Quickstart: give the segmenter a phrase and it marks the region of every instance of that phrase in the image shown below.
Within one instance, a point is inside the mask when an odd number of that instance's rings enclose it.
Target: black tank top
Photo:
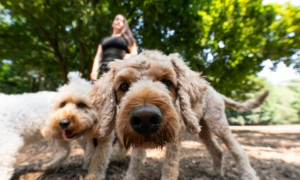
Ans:
[[[128,44],[125,38],[124,38],[123,35],[116,37],[106,37],[101,40],[100,43],[102,46],[102,65],[106,66],[109,62],[114,61],[114,59],[123,59],[126,53],[129,53],[128,48]]]

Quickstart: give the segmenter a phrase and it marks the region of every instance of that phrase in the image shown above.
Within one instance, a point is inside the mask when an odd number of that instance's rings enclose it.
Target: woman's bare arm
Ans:
[[[125,59],[131,56],[134,56],[138,54],[138,51],[136,42],[134,42],[132,46],[128,47],[128,49],[130,53],[125,54],[124,58],[122,59]]]
[[[101,60],[102,54],[102,46],[103,45],[99,44],[97,50],[97,52],[94,59],[92,70],[90,75],[90,79],[94,81],[97,80],[97,73],[99,69],[100,65],[102,58]]]

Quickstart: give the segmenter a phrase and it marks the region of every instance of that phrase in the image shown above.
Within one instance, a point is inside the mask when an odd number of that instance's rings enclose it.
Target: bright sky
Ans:
[[[263,0],[262,4],[267,4],[271,3],[284,4],[287,2],[289,2],[293,5],[295,6],[299,6],[300,5],[300,1],[298,0]]]
[[[266,77],[270,83],[271,82],[274,85],[276,85],[284,81],[290,80],[291,79],[300,78],[299,73],[298,73],[293,69],[293,65],[292,65],[288,67],[283,63],[279,63],[275,72],[272,72],[269,68],[269,67],[273,67],[273,65],[271,61],[269,60],[265,61],[261,64],[265,66],[263,70],[257,74],[258,76],[262,77]],[[282,4],[286,4],[284,3],[289,2],[293,5],[296,6],[300,6],[300,0],[263,0],[263,4],[275,3]]]
[[[293,65],[291,65],[288,67],[282,62],[278,64],[277,69],[275,72],[270,70],[270,67],[273,67],[273,65],[271,61],[269,60],[262,62],[262,65],[264,65],[264,69],[260,72],[256,74],[260,77],[266,77],[270,83],[271,82],[273,85],[277,85],[284,81],[286,81],[292,79],[300,78],[299,73],[298,73],[293,69]]]

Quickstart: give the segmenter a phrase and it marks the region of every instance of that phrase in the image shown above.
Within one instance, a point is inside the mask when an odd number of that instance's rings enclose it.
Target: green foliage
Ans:
[[[209,82],[220,92],[228,96],[246,99],[248,93],[253,93],[261,88],[262,84],[253,80],[254,75],[262,69],[260,65],[262,61],[269,58],[276,63],[283,61],[287,64],[295,62],[291,57],[300,47],[300,8],[289,5],[280,6],[276,4],[262,5],[260,0],[180,0],[158,1],[154,0],[144,1],[116,0],[78,0],[74,1],[68,0],[9,0],[0,2],[0,60],[5,59],[12,60],[11,69],[14,73],[6,72],[5,77],[1,77],[0,82],[1,91],[8,93],[45,89],[53,90],[66,81],[66,73],[72,70],[79,70],[84,77],[88,78],[98,43],[102,37],[110,35],[112,21],[115,15],[119,13],[125,14],[136,38],[140,50],[149,49],[158,49],[166,53],[178,52],[186,59],[186,63],[194,70],[203,72]],[[8,85],[16,79],[20,79],[19,83]],[[297,63],[296,68],[300,67]]]
[[[38,75],[39,74],[34,74],[33,71],[26,72],[20,71],[14,66],[10,63],[6,63],[11,61],[3,60],[8,62],[4,63],[0,63],[0,92],[3,92],[11,94],[12,93],[34,92],[36,92],[40,90],[44,90],[45,88],[49,88],[50,86],[49,81],[45,86],[44,83],[44,78]]]
[[[300,80],[293,80],[288,82],[284,85],[273,86],[269,85],[262,89],[266,90],[267,89],[271,91],[265,102],[261,107],[249,112],[240,112],[240,113],[236,111],[231,109],[227,109],[226,112],[230,124],[236,125],[255,124],[289,124],[300,123],[300,101],[299,103],[300,95]],[[261,91],[256,93],[248,95],[254,97],[251,99],[254,99],[264,91]]]
[[[22,87],[24,81],[27,81],[25,80],[24,80],[18,76],[13,73],[17,73],[17,71],[13,71],[12,69],[12,65],[10,64],[2,64],[2,66],[0,62],[0,83],[1,81],[0,88],[0,92],[10,92],[21,93],[25,91],[28,91],[27,87]],[[20,87],[20,89],[17,89],[17,87]]]

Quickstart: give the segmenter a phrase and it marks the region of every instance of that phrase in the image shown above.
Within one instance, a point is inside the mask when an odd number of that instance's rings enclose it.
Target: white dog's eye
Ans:
[[[120,89],[121,90],[124,92],[125,92],[129,90],[129,84],[126,82],[125,82],[121,84]]]
[[[86,107],[86,104],[82,103],[79,103],[78,102],[77,107],[82,108]]]
[[[168,89],[172,86],[172,82],[171,81],[167,79],[163,79],[162,82],[162,83],[166,85]]]
[[[64,102],[63,101],[60,105],[61,108],[65,106],[67,104]]]

